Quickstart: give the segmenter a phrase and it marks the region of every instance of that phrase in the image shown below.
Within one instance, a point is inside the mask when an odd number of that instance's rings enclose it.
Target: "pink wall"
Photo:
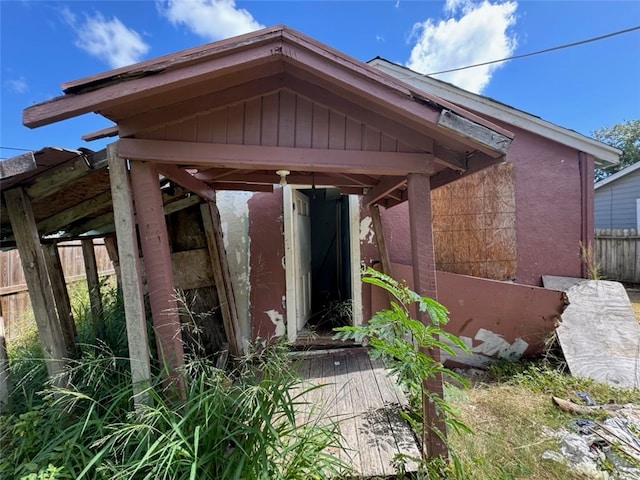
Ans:
[[[503,125],[517,134],[510,148],[507,160],[515,165],[514,174],[516,206],[517,267],[516,283],[540,286],[541,276],[546,274],[564,276],[582,277],[582,266],[579,256],[579,244],[587,230],[583,226],[583,196],[579,152],[512,126]],[[411,254],[407,206],[405,202],[381,213],[391,261],[402,264],[411,264]],[[584,173],[588,176],[594,165],[591,158]],[[590,223],[588,218],[592,209],[586,208],[584,223]],[[587,203],[594,200],[588,194],[590,184],[586,182]]]
[[[579,152],[546,139],[531,134],[509,125],[516,135],[508,155],[508,160],[514,163],[515,194],[516,198],[516,229],[518,261],[516,282],[531,285],[540,285],[542,274],[581,277],[582,267],[579,255],[579,244],[582,239],[582,197]]]

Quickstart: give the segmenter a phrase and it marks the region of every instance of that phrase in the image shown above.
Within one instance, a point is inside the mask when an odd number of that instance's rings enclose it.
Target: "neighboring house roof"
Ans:
[[[420,88],[447,101],[457,104],[474,111],[508,123],[554,141],[594,156],[597,164],[616,164],[622,151],[569,129],[556,125],[541,118],[510,106],[488,97],[472,93],[448,83],[419,73],[381,57],[376,57],[367,63],[407,83]]]
[[[640,169],[640,162],[631,165],[602,180],[594,184],[594,189],[597,190],[602,187],[606,185],[610,184],[625,176],[630,174],[635,171]]]

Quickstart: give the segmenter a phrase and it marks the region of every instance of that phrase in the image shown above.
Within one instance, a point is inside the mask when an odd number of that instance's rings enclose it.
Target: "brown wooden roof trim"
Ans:
[[[237,48],[255,46],[281,37],[281,33],[286,27],[282,25],[278,25],[253,32],[214,42],[158,57],[149,60],[75,80],[63,83],[62,87],[65,94],[73,94],[84,93],[116,83],[120,83],[130,80],[134,80],[151,74],[179,68],[204,61],[212,56],[216,56]]]
[[[23,116],[24,125],[36,127],[91,111],[98,111],[123,102],[128,98],[144,98],[179,88],[183,88],[206,79],[216,78],[223,74],[243,70],[252,66],[274,61],[276,57],[280,58],[284,69],[289,64],[331,82],[337,82],[347,89],[360,94],[372,94],[371,90],[393,92],[406,100],[396,108],[399,112],[411,115],[419,121],[437,124],[433,118],[424,119],[425,109],[415,109],[420,104],[428,104],[432,111],[448,110],[489,129],[507,138],[513,138],[513,134],[461,108],[423,92],[417,94],[402,82],[372,67],[286,27],[271,28],[138,64],[67,84],[66,95],[25,109]],[[357,78],[371,82],[368,86],[359,82],[354,82]],[[490,150],[479,147],[486,153],[491,154]]]
[[[302,148],[239,145],[156,140],[134,139],[125,138],[118,141],[118,157],[139,160],[186,165],[201,165],[209,167],[276,170],[285,166],[290,170],[325,172],[336,172],[376,175],[405,175],[412,172],[431,174],[438,170],[433,163],[431,154],[334,150]]]

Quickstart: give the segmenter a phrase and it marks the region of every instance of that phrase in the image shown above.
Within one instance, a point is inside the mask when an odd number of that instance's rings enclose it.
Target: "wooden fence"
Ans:
[[[596,260],[600,266],[602,276],[606,279],[632,283],[640,283],[640,232],[636,229],[596,229],[595,240],[595,252]]]
[[[25,279],[18,251],[13,250],[0,253],[0,311],[5,321],[5,334],[7,339],[11,339],[19,325],[30,316],[31,306]],[[79,241],[58,244],[60,259],[67,284],[85,278],[85,270],[82,249]],[[94,242],[94,247],[98,272],[102,275],[113,273],[113,267],[102,239]]]

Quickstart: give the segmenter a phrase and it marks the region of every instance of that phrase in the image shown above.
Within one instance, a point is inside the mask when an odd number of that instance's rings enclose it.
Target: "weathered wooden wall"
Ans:
[[[442,271],[497,280],[507,280],[515,278],[517,265],[515,210],[515,196],[513,176],[513,164],[504,162],[432,191],[432,204],[433,226],[436,260],[436,268]]]
[[[5,321],[7,339],[11,339],[14,334],[12,326],[16,326],[31,309],[26,283],[18,251],[13,250],[0,253],[0,303]],[[60,256],[65,278],[68,282],[84,278],[85,273],[82,248],[79,242],[67,242],[59,245]],[[113,273],[113,266],[110,260],[106,249],[102,241],[95,241],[95,253],[99,274],[104,275]]]
[[[640,232],[636,229],[596,229],[595,238],[595,255],[597,263],[600,265],[602,276],[606,279],[632,283],[640,283]]]

